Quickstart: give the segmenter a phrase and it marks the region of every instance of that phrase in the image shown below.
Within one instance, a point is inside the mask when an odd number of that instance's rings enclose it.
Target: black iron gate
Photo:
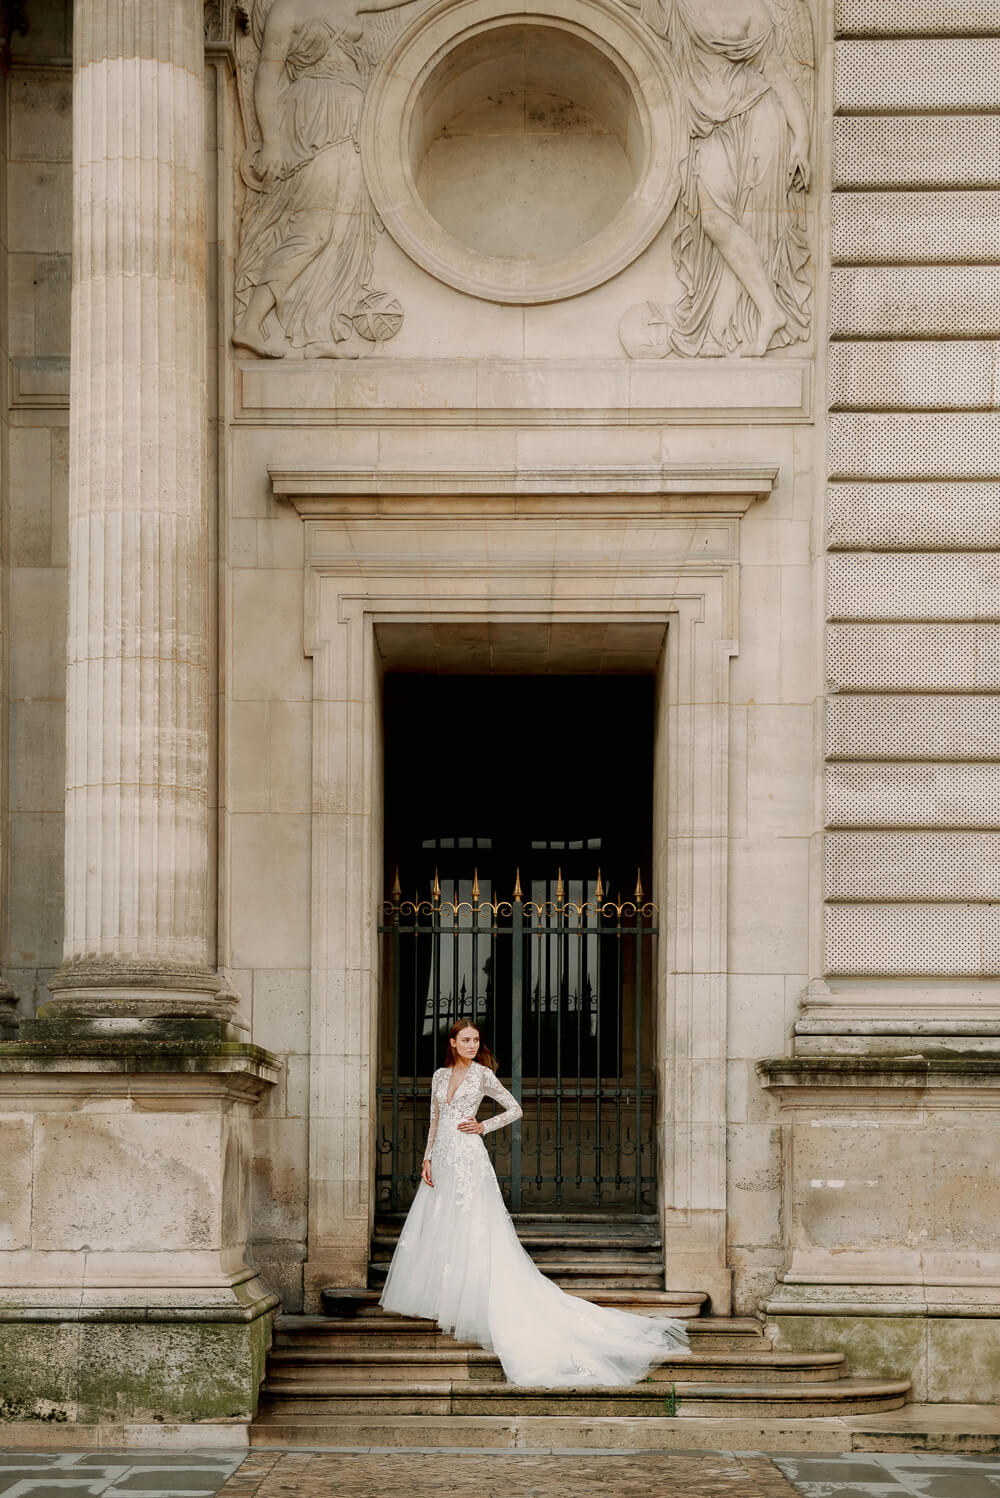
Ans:
[[[428,1123],[430,1077],[444,1059],[447,1033],[458,1018],[474,1019],[525,1111],[520,1124],[485,1137],[511,1210],[614,1208],[632,1212],[655,1209],[655,1080],[652,1001],[657,911],[645,898],[639,879],[632,899],[608,898],[599,873],[593,884],[577,881],[569,900],[562,881],[534,881],[526,899],[518,877],[511,899],[498,899],[474,877],[466,899],[457,884],[445,899],[436,876],[430,899],[403,900],[397,875],[391,899],[384,905],[382,1064],[379,1089],[377,1197],[381,1210],[408,1207],[418,1182]]]

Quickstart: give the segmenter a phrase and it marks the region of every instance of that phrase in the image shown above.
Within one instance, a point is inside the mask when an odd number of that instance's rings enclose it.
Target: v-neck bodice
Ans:
[[[483,1121],[484,1134],[513,1123],[522,1116],[522,1110],[516,1099],[502,1085],[492,1071],[473,1060],[449,1099],[453,1068],[443,1067],[434,1072],[431,1087],[431,1124],[424,1158],[430,1158],[441,1125],[447,1125],[448,1135],[457,1134],[459,1140],[479,1140],[479,1135],[458,1133],[458,1123],[475,1116],[484,1097],[489,1096],[502,1105],[503,1110],[491,1118]]]

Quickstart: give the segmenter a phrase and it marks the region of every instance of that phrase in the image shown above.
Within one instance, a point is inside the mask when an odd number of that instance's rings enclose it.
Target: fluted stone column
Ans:
[[[226,1015],[232,1005],[218,999],[210,928],[208,533],[205,476],[205,189],[202,0],[76,0],[74,15],[74,209],[70,455],[70,595],[67,684],[66,921],[63,965],[51,986],[56,996],[45,1014]]]

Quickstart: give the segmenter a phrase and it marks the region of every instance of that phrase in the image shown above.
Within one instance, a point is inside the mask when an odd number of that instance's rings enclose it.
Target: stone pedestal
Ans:
[[[782,1111],[788,1172],[784,1185],[788,1241],[785,1268],[765,1311],[779,1328],[781,1345],[795,1350],[843,1345],[856,1375],[909,1377],[917,1400],[976,1403],[1000,1396],[1000,1260],[995,1233],[1000,1190],[996,1161],[996,1136],[1000,1106],[1000,1062],[995,1057],[926,1049],[908,1056],[812,1056],[760,1062],[758,1068],[764,1087],[778,1098]]]
[[[212,932],[209,714],[208,510],[205,479],[206,277],[203,5],[200,0],[77,0],[74,11],[72,364],[70,405],[69,610],[67,681],[66,899],[63,967],[50,984],[55,997],[47,1012],[80,1015],[229,1015],[232,1002],[218,999]]]
[[[251,1110],[278,1074],[274,1057],[254,1046],[183,1041],[170,1043],[136,1039],[0,1045],[0,1149],[7,1164],[0,1187],[0,1413],[5,1420],[113,1426],[251,1419],[277,1301],[248,1262]]]

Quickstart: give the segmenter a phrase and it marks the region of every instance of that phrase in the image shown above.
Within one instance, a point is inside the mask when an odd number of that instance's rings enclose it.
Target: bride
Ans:
[[[477,1342],[498,1355],[508,1382],[531,1387],[615,1386],[640,1381],[654,1364],[690,1349],[681,1321],[649,1318],[595,1305],[566,1293],[540,1272],[518,1241],[481,1136],[520,1119],[523,1109],[495,1076],[496,1063],[472,1021],[460,1020],[450,1031],[446,1065],[435,1072],[431,1084],[431,1122],[419,1186],[392,1260],[380,1303],[386,1311],[432,1319],[462,1342]],[[502,1104],[506,1110],[483,1122],[475,1117],[484,1095]]]

